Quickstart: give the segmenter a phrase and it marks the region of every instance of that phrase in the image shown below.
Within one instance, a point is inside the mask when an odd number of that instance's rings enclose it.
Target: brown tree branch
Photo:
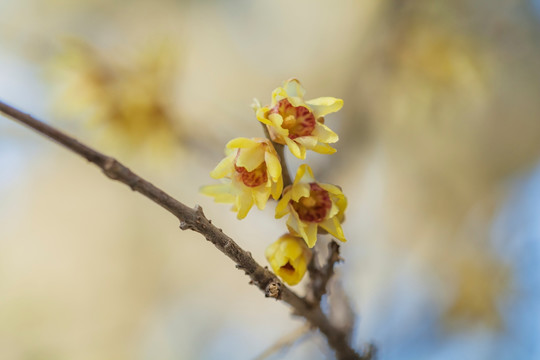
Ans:
[[[316,255],[315,253],[308,267],[309,276],[310,276],[309,290],[310,301],[316,304],[320,303],[322,298],[327,291],[327,287],[328,283],[334,274],[334,268],[335,264],[343,260],[340,256],[339,248],[341,247],[333,239],[328,245],[328,255],[325,264],[321,267],[317,264]]]
[[[348,341],[350,341],[354,330],[355,322],[355,314],[349,297],[344,290],[342,282],[338,280],[339,281],[333,281],[332,284],[328,284],[327,292],[332,295],[328,299],[328,303],[329,309],[328,314],[330,321],[344,333],[347,337]]]
[[[280,299],[291,306],[295,315],[303,317],[326,337],[329,344],[335,352],[337,359],[362,359],[366,360],[371,358],[368,351],[367,356],[361,356],[349,346],[345,335],[339,329],[332,325],[319,306],[313,306],[279,281],[274,274],[257,263],[249,252],[245,251],[219,228],[213,225],[210,220],[205,217],[201,207],[197,205],[193,209],[180,202],[133,172],[115,159],[105,155],[83,144],[77,140],[50,126],[0,101],[0,112],[46,136],[101,168],[105,175],[111,179],[123,183],[151,200],[165,209],[180,221],[180,229],[185,230],[189,229],[201,234],[219,250],[235,262],[237,267],[242,270],[250,277],[252,282],[269,297]]]

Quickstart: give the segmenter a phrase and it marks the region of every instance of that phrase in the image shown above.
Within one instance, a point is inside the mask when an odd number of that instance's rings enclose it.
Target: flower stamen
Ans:
[[[300,199],[300,203],[305,207],[313,207],[317,202],[314,198],[310,197],[304,197]]]
[[[289,131],[288,138],[294,139],[303,136],[310,136],[315,128],[316,124],[315,116],[313,114],[309,109],[303,106],[294,106],[286,99],[281,99],[270,111],[270,113],[275,113],[281,115],[283,119],[283,122],[281,126]]]
[[[315,183],[310,183],[310,193],[309,197],[303,197],[297,202],[291,200],[290,203],[296,212],[301,220],[309,222],[314,222],[318,223],[324,220],[332,205],[332,202],[328,192]]]
[[[296,119],[294,115],[290,115],[286,117],[283,122],[283,127],[287,129],[291,129],[296,123]]]
[[[235,165],[235,169],[241,180],[246,186],[251,187],[256,187],[263,184],[267,182],[268,178],[267,173],[267,167],[265,163],[261,163],[257,168],[252,171],[247,171],[247,169],[243,167],[239,167]]]
[[[286,263],[286,264],[280,267],[280,269],[288,272],[293,273],[295,270],[294,266],[289,262]]]

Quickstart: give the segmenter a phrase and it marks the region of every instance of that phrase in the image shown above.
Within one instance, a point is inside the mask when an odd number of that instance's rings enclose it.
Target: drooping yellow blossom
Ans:
[[[304,101],[304,90],[299,81],[295,79],[284,81],[283,86],[275,89],[272,94],[272,101],[270,106],[261,107],[257,99],[253,105],[258,120],[266,125],[273,141],[288,146],[292,154],[301,159],[305,159],[307,149],[324,154],[334,154],[336,150],[329,145],[338,141],[338,135],[324,124],[324,116],[330,113],[339,111],[343,105],[343,100],[331,97],[322,97],[311,100]]]
[[[237,219],[244,219],[254,203],[260,209],[264,209],[266,203],[270,196],[277,200],[280,196],[283,188],[282,169],[278,156],[272,144],[268,139],[258,138],[237,138],[230,141],[226,146],[226,156],[215,168],[210,174],[213,178],[218,179],[224,178],[226,182],[221,184],[204,186],[200,191],[204,194],[214,197],[216,202],[229,203],[234,203],[233,210],[238,212]]]
[[[275,214],[276,218],[280,218],[289,213],[287,225],[291,232],[300,236],[306,241],[307,245],[311,248],[315,245],[317,238],[319,227],[331,234],[341,241],[346,241],[341,225],[344,218],[344,212],[347,206],[347,199],[338,186],[328,184],[324,184],[316,182],[310,167],[304,164],[298,170],[293,184],[285,188],[282,198],[277,205]]]
[[[302,238],[289,234],[285,234],[279,238],[276,242],[272,243],[265,251],[265,255],[273,270],[283,281],[290,285],[296,285],[302,280],[312,256],[311,252],[306,245],[304,240]]]

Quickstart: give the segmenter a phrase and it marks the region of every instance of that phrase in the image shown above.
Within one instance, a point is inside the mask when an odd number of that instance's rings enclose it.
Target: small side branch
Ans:
[[[242,270],[251,278],[251,282],[264,292],[266,296],[284,301],[294,309],[294,314],[303,317],[326,337],[329,344],[335,352],[337,359],[360,359],[367,360],[371,357],[361,356],[353,349],[349,345],[343,332],[331,324],[328,318],[322,311],[320,306],[313,306],[286,286],[271,272],[256,262],[250,253],[244,250],[234,241],[206,218],[200,206],[191,208],[172,197],[165,192],[139,176],[115,159],[99,152],[43,122],[0,101],[0,112],[40,133],[86,159],[100,168],[108,178],[125,184],[165,209],[179,220],[181,229],[185,230],[189,229],[201,234],[219,250],[236,263],[236,267]]]
[[[318,267],[316,260],[316,256],[314,256],[308,267],[310,282],[309,289],[310,287],[309,299],[311,303],[320,304],[322,298],[327,292],[328,283],[334,274],[334,268],[335,264],[343,260],[340,256],[340,246],[333,239],[328,245],[328,257],[323,267]]]
[[[305,324],[292,332],[285,335],[276,341],[272,346],[267,349],[253,360],[264,360],[277,353],[285,350],[289,348],[299,341],[304,337],[309,334],[311,330],[311,326],[309,324]]]

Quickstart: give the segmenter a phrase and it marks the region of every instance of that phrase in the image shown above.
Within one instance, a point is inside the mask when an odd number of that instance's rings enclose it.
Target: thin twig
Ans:
[[[284,149],[284,145],[277,143],[273,141],[268,130],[267,125],[261,123],[264,132],[267,139],[271,141],[281,161],[282,170],[283,184],[284,188],[292,184],[291,178],[285,158]]]
[[[311,328],[310,324],[305,324],[292,332],[287,334],[280,338],[271,346],[253,360],[264,360],[276,353],[284,350],[292,346],[299,341],[299,340],[310,332]]]
[[[101,168],[105,175],[109,178],[123,183],[164,208],[178,219],[182,230],[190,229],[201,234],[219,250],[235,262],[237,268],[241,269],[251,278],[251,282],[264,292],[266,296],[282,300],[291,306],[295,315],[303,317],[325,336],[330,346],[334,349],[337,359],[370,359],[360,355],[349,346],[345,336],[339,329],[332,325],[319,306],[313,306],[279,281],[274,274],[257,263],[249,252],[245,251],[219,228],[213,225],[210,220],[206,218],[201,207],[196,205],[193,209],[180,202],[133,172],[115,159],[105,155],[83,144],[77,140],[46,124],[0,101],[0,112],[46,136]]]
[[[334,274],[334,268],[335,264],[343,260],[340,256],[339,248],[341,247],[333,239],[328,245],[328,254],[327,259],[323,267],[319,267],[317,263],[315,253],[308,267],[310,279],[309,290],[310,301],[316,304],[319,304],[322,298],[327,291],[328,283]]]
[[[350,342],[355,327],[356,317],[350,298],[346,293],[343,287],[343,283],[340,281],[333,281],[332,284],[328,284],[328,288],[327,292],[332,294],[328,299],[328,303],[329,307],[328,314],[331,322],[337,327],[347,336],[347,340]]]

